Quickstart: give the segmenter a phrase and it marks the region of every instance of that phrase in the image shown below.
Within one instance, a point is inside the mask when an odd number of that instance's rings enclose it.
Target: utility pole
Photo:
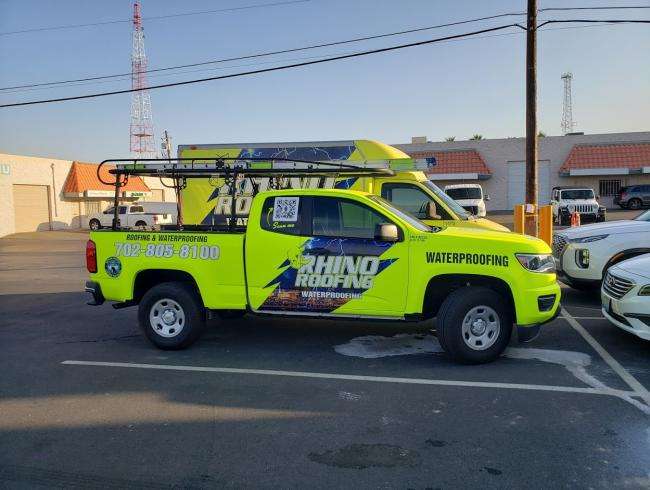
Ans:
[[[527,0],[527,34],[526,69],[526,203],[537,206],[538,154],[537,127],[537,107],[536,52],[537,0]],[[537,236],[537,219],[526,220],[526,233]]]

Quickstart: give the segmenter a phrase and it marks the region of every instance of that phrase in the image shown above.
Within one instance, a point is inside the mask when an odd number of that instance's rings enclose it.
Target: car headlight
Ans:
[[[554,260],[551,254],[515,254],[517,259],[522,266],[529,271],[539,273],[554,273],[556,269]]]
[[[639,296],[650,296],[650,284],[649,284],[641,287],[638,293]]]
[[[574,239],[571,240],[572,243],[588,243],[598,241],[606,238],[610,235],[606,234],[602,234],[604,235],[597,235],[580,238]]]

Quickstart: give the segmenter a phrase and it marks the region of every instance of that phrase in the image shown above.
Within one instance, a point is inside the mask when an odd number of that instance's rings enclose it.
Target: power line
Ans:
[[[318,64],[364,56],[419,46],[455,39],[465,38],[484,33],[497,31],[513,27],[518,27],[524,30],[527,29],[519,24],[514,23],[465,33],[392,46],[326,58],[310,61],[262,69],[217,76],[156,85],[147,87],[146,90],[159,89],[207,82],[217,80],[247,76]],[[2,104],[0,108],[16,107],[101,97],[134,92],[142,89],[125,89],[114,91],[83,95],[14,103]],[[537,29],[552,23],[598,23],[607,24],[640,23],[649,24],[650,20],[626,20],[616,19],[604,20],[582,19],[570,19],[566,20],[550,20],[538,25]]]
[[[164,73],[151,75],[149,78],[172,77],[190,73],[201,73],[218,71],[235,68],[265,65],[284,62],[290,62],[302,60],[309,60],[335,56],[351,53],[343,53],[332,53],[315,56],[306,56],[268,61],[264,61],[231,65],[215,68],[207,68],[181,71],[167,74]],[[40,87],[10,90],[4,92],[4,94],[13,94],[29,92],[90,85],[96,85],[110,83],[115,83],[130,80],[130,75],[123,77],[105,80],[74,83],[66,85],[59,85],[52,87]],[[540,29],[541,32],[576,29],[611,27],[621,24],[613,24],[609,25],[601,24],[592,24],[588,25],[582,25]],[[468,41],[508,36],[518,35],[524,33],[523,32],[512,32],[456,39],[452,39],[444,42],[453,42]]]
[[[650,23],[650,20],[645,19],[641,20],[610,19],[610,20],[602,19],[604,20],[588,19],[565,19],[561,20],[548,20],[543,22],[537,26],[537,29],[545,25],[551,24],[562,23],[592,23],[621,24],[646,24]]]
[[[319,64],[381,53],[413,47],[431,44],[452,39],[456,39],[506,29],[512,27],[518,27],[524,29],[520,24],[508,24],[500,26],[464,33],[410,43],[397,45],[321,59],[319,60],[303,62],[262,69],[204,78],[149,86],[145,90],[152,90],[207,82],[217,80],[247,76]],[[0,105],[0,108],[16,107],[84,99],[101,97],[129,93],[142,89],[125,89],[114,91],[83,95],[40,100],[5,104]]]
[[[143,20],[159,20],[169,18],[230,12],[237,11],[268,7],[272,7],[310,2],[312,0],[287,0],[278,2],[262,4],[256,4],[245,6],[219,9],[189,12],[147,17],[143,17]],[[76,28],[91,27],[105,25],[128,23],[132,22],[132,19],[116,19],[116,20],[91,23],[52,26],[4,32],[0,33],[0,36],[37,32],[71,29]]]
[[[611,10],[634,9],[650,9],[650,6],[644,5],[645,6],[637,5],[635,6],[610,6],[588,7],[550,7],[538,9],[538,12],[551,11],[565,11],[588,10]]]
[[[511,16],[517,16],[524,15],[524,12],[514,12],[510,13],[503,13],[490,16],[469,19],[431,26],[422,27],[370,36],[359,37],[346,40],[315,44],[302,47],[259,53],[235,57],[218,59],[188,64],[160,68],[148,70],[144,72],[148,74],[163,71],[167,71],[219,63],[264,57],[321,48],[348,44],[370,40],[391,37],[413,33],[436,29],[455,26],[487,20],[489,20]],[[131,77],[131,72],[118,74],[98,76],[51,82],[46,82],[34,84],[26,84],[0,88],[0,91],[16,89],[56,85],[75,82],[80,82],[122,77],[127,76]]]

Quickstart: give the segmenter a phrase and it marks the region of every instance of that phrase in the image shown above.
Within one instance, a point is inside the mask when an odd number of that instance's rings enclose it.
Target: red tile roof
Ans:
[[[423,159],[435,157],[436,161],[436,165],[430,168],[426,173],[431,174],[447,174],[474,173],[484,175],[488,175],[491,173],[481,155],[475,150],[455,150],[451,151],[422,151],[409,153],[413,159]]]
[[[646,166],[650,166],[650,143],[633,143],[631,144],[578,145],[576,145],[572,148],[567,158],[560,169],[560,173],[570,171],[571,169],[612,168],[630,168],[637,169]]]
[[[80,162],[73,162],[64,185],[63,192],[79,194],[87,190],[114,190],[114,186],[104,184],[97,178],[97,164]],[[120,189],[123,191],[141,191],[147,192],[151,191],[140,177],[131,176],[125,186]],[[101,179],[107,182],[111,182],[115,180],[115,176],[107,172],[115,166],[105,165],[100,170]]]

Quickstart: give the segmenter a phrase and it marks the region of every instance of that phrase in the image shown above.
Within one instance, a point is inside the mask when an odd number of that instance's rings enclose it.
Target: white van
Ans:
[[[153,229],[162,225],[171,224],[175,224],[177,219],[177,206],[175,202],[136,202],[134,203],[125,203],[118,206],[118,216],[122,227],[146,229]],[[89,216],[88,227],[92,230],[111,227],[114,214],[114,205],[100,213],[96,213]]]
[[[486,217],[486,208],[485,201],[489,201],[489,195],[484,196],[482,188],[479,184],[468,184],[458,184],[448,185],[444,187],[444,192],[461,205],[466,210],[477,217]]]

